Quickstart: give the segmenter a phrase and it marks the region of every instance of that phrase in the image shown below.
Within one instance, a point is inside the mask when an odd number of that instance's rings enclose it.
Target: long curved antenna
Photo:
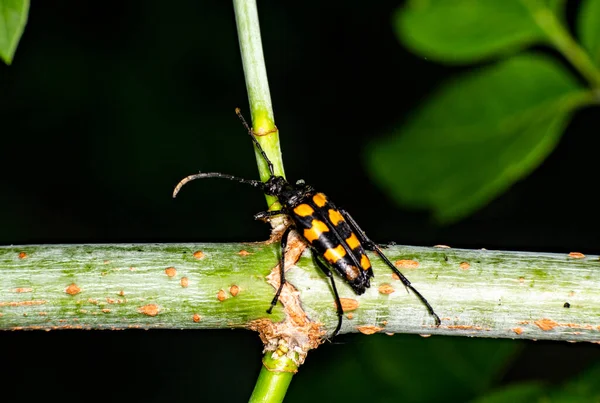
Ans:
[[[242,115],[240,108],[236,108],[235,111],[237,115],[248,132],[253,142],[261,154],[268,166],[271,176],[275,176],[274,169],[273,165],[260,145],[255,137],[253,130],[251,129],[246,121]]]
[[[237,177],[228,174],[220,173],[216,173],[201,173],[190,175],[182,179],[176,186],[171,197],[175,198],[183,186],[189,182],[196,179],[211,178],[221,178],[229,180],[236,181],[240,183],[248,184],[254,187],[260,188],[264,188],[263,182],[255,180],[250,180]]]

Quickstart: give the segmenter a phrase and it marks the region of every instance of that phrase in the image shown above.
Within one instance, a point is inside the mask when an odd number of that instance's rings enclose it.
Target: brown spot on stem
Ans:
[[[558,323],[550,319],[545,318],[535,321],[534,320],[534,324],[544,331],[548,331],[559,325]]]
[[[81,292],[81,290],[79,286],[78,287],[75,283],[71,283],[65,290],[65,292],[70,295],[76,295]]]
[[[189,281],[187,277],[182,277],[180,281],[181,287],[186,288],[188,287],[189,283]]]
[[[363,325],[365,326],[360,326],[356,328],[358,331],[366,335],[371,335],[378,332],[382,331],[384,329],[379,327],[371,325]]]
[[[395,292],[395,290],[390,284],[384,283],[385,284],[381,284],[378,289],[379,293],[383,294],[388,295],[394,292]]]
[[[196,323],[200,322],[201,318],[201,316],[199,314],[195,313],[192,318],[194,320],[192,321]]]
[[[460,268],[464,270],[468,270],[470,268],[470,264],[467,262],[461,262],[459,265]]]
[[[239,286],[235,285],[232,285],[229,289],[230,294],[234,297],[237,296],[240,290]]]
[[[238,256],[239,255],[243,257],[251,255],[251,253],[245,250],[241,250],[238,252]]]
[[[347,319],[352,320],[353,318],[353,312],[352,314],[351,312],[347,314],[346,317]]]
[[[227,299],[227,296],[224,290],[220,289],[217,295],[217,299],[222,302]]]
[[[520,276],[522,277],[519,277],[519,281],[520,283],[524,283],[525,280],[524,277]]]
[[[143,306],[138,309],[138,312],[145,315],[154,317],[155,316],[160,312],[160,308],[155,304],[148,304]]]
[[[583,253],[577,252],[570,252],[568,256],[575,259],[581,259],[585,258],[585,255]]]
[[[197,259],[201,259],[206,256],[205,255],[202,251],[199,250],[193,253],[193,257]]]
[[[40,305],[48,303],[46,302],[48,301],[40,300],[33,300],[31,301],[18,301],[0,302],[0,307],[7,306],[15,307],[18,306],[23,306]]]
[[[434,245],[434,248],[446,248],[448,249],[452,247],[449,246],[440,244],[438,245]]]
[[[121,289],[118,293],[119,296],[124,296],[125,294],[126,293],[122,290]]]
[[[173,267],[169,267],[165,269],[165,274],[169,277],[173,277],[177,274],[177,270]]]
[[[15,289],[14,288],[14,292],[19,293],[26,293],[31,292],[34,290],[31,288],[24,288],[20,287]]]
[[[47,316],[47,312],[43,311],[42,311],[37,314],[40,316]]]
[[[101,310],[103,313],[110,313],[111,311],[111,309],[107,308],[105,308]]]
[[[359,303],[357,300],[349,298],[340,298],[341,303],[343,311],[345,312],[352,311],[357,309],[359,305]],[[336,306],[337,308],[337,306],[334,302],[334,306]]]
[[[511,329],[515,334],[520,335],[523,333],[523,329],[521,327],[517,327],[512,329]]]
[[[25,252],[19,252],[18,257],[20,259],[24,259],[28,257],[27,253]]]
[[[402,259],[404,260],[397,260],[394,264],[396,267],[401,268],[415,268],[419,266],[419,262],[418,262],[414,260],[408,260]]]

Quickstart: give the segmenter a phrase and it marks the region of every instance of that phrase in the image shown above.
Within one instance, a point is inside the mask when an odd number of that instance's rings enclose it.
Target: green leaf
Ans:
[[[513,403],[530,403],[543,402],[542,398],[545,398],[545,388],[539,382],[527,382],[525,383],[515,384],[509,385],[501,389],[496,390],[490,393],[473,400],[471,403],[504,403],[508,402]]]
[[[600,66],[600,0],[586,0],[582,2],[578,15],[577,24],[577,32],[583,46],[588,52],[592,60],[596,66]]]
[[[0,0],[0,56],[6,64],[11,65],[16,48],[27,22],[29,7],[29,0]]]
[[[538,166],[554,148],[573,110],[585,102],[590,102],[590,96],[559,63],[545,55],[525,54],[485,68],[445,85],[413,114],[407,123],[397,129],[391,136],[371,142],[367,150],[367,165],[373,180],[400,204],[406,206],[432,209],[436,218],[443,222],[455,221],[481,207]]]
[[[592,402],[596,402],[600,401],[600,382],[597,381],[600,377],[600,365],[595,365],[575,378],[556,390],[551,396],[550,402],[555,403]]]
[[[466,63],[521,49],[535,43],[545,42],[546,36],[534,20],[529,9],[519,0],[409,0],[406,6],[398,9],[394,17],[394,23],[397,35],[402,43],[416,53],[445,63]],[[544,7],[543,3],[537,4],[531,7]]]

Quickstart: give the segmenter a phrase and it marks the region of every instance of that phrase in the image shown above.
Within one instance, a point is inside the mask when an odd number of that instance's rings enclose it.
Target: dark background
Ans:
[[[175,200],[171,199],[172,187],[183,177],[199,170],[225,172],[248,178],[258,178],[252,148],[233,110],[238,106],[250,116],[231,2],[181,1],[171,4],[155,1],[104,2],[33,1],[27,27],[11,67],[0,65],[0,185],[3,190],[0,200],[0,244],[128,242],[187,242],[256,241],[268,238],[268,226],[251,220],[253,214],[266,208],[264,198],[257,190],[225,181],[194,182]],[[558,147],[538,170],[486,207],[457,224],[440,227],[424,212],[403,210],[371,184],[362,164],[364,145],[400,124],[416,105],[445,80],[469,68],[440,66],[412,55],[399,44],[392,31],[391,16],[400,1],[354,2],[333,1],[279,2],[271,0],[259,2],[263,42],[276,121],[279,126],[286,173],[291,180],[303,178],[348,210],[375,241],[415,245],[447,244],[455,247],[598,254],[597,234],[600,223],[597,191],[598,109],[577,111]],[[77,332],[0,332],[4,393],[33,400],[49,396],[87,398],[129,398],[135,401],[197,401],[210,392],[212,401],[246,401],[260,367],[261,345],[255,334],[244,331],[169,331]],[[598,357],[596,346],[542,342],[521,343],[525,350],[497,379],[497,385],[517,379],[565,380]],[[338,390],[360,387],[337,372],[336,362],[344,362],[383,338],[352,335],[340,337],[312,353],[290,389],[289,402],[317,393],[310,373],[328,377],[322,397],[333,401]],[[372,364],[358,365],[354,375],[365,381],[364,388],[377,389]],[[414,340],[417,336],[394,337],[396,350],[406,341],[424,347],[436,338]],[[447,401],[460,401],[472,395],[467,392],[449,393]],[[371,391],[373,401],[385,401],[387,395]],[[435,386],[437,378],[414,381]],[[467,338],[454,348],[470,349]],[[426,369],[428,361],[413,364]]]

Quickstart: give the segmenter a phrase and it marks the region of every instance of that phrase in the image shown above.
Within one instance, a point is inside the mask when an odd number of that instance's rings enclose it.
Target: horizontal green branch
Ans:
[[[141,244],[89,245],[32,245],[0,247],[0,329],[11,330],[28,329],[225,328],[246,328],[260,318],[276,322],[284,319],[284,312],[279,303],[272,315],[265,314],[275,289],[264,280],[278,261],[278,244],[239,243],[235,244]],[[375,271],[375,278],[369,290],[359,298],[339,277],[337,283],[347,309],[341,332],[381,332],[581,341],[600,341],[600,261],[598,256],[469,250],[430,247],[391,246],[384,251],[430,302],[442,320],[441,326],[436,328],[432,319],[417,298],[402,286],[376,256],[371,255]],[[328,334],[335,328],[337,318],[329,283],[314,265],[306,250],[296,266],[286,272],[287,278],[299,292],[302,306],[312,321],[324,324]]]

